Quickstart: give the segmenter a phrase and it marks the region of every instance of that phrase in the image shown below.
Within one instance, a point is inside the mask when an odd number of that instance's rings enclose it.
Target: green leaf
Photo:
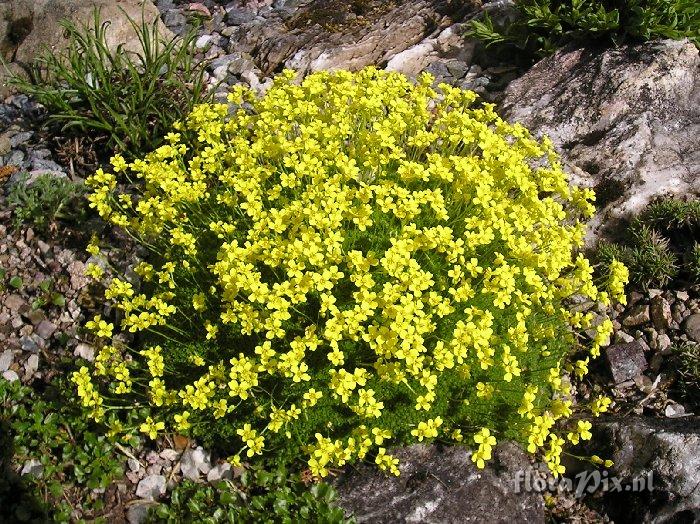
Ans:
[[[66,302],[65,296],[59,293],[55,292],[51,294],[51,303],[56,306],[61,307],[65,306]]]
[[[10,279],[9,284],[11,286],[16,289],[18,289],[22,288],[23,284],[23,282],[22,278],[18,276],[15,276]]]

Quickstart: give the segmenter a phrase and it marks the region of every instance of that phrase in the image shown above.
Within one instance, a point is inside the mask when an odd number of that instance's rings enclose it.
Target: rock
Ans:
[[[143,478],[137,485],[136,495],[138,498],[150,500],[156,500],[166,493],[166,480],[164,476],[160,475],[150,475]]]
[[[672,341],[668,335],[664,333],[659,334],[657,341],[657,351],[662,354],[667,354],[672,345]]]
[[[605,349],[606,358],[615,384],[618,384],[634,378],[642,373],[647,367],[647,362],[644,355],[644,347],[638,340],[632,343],[611,345]]]
[[[226,8],[225,23],[229,26],[236,26],[245,24],[255,19],[256,15],[255,13],[247,9],[241,8],[235,6],[231,6]]]
[[[681,417],[685,415],[685,408],[681,405],[677,403],[673,402],[669,402],[665,408],[664,412],[665,416],[670,418],[677,417]]]
[[[58,29],[58,22],[66,18],[79,25],[92,23],[94,8],[99,8],[101,20],[110,22],[106,37],[108,47],[113,50],[120,44],[128,51],[139,51],[141,46],[127,17],[140,23],[142,15],[149,25],[159,18],[159,13],[150,0],[122,0],[117,4],[110,0],[90,0],[86,2],[76,2],[72,0],[48,0],[35,3],[36,8],[33,12],[33,30],[17,49],[16,61],[26,63],[34,58],[36,50],[45,45],[54,52],[62,50],[67,43],[62,31]],[[172,34],[159,23],[159,30],[163,38],[172,38]]]
[[[80,290],[85,287],[91,282],[90,278],[85,275],[85,266],[82,262],[78,261],[74,261],[67,267],[67,271],[70,276],[70,285],[73,290]]]
[[[38,370],[39,364],[39,359],[38,355],[34,354],[27,359],[25,366],[25,371],[27,375],[31,376]]]
[[[25,314],[27,319],[31,322],[33,326],[37,326],[46,319],[46,315],[44,311],[40,309],[31,310]]]
[[[484,522],[484,515],[488,515],[488,522],[499,523],[524,522],[545,522],[542,494],[520,489],[519,480],[532,474],[532,468],[526,455],[516,444],[505,442],[498,445],[494,452],[494,461],[482,470],[478,470],[472,462],[466,449],[457,446],[441,448],[433,445],[415,445],[390,451],[400,462],[401,477],[389,476],[369,464],[346,469],[334,483],[339,495],[338,504],[349,514],[354,514],[358,522],[412,522],[431,523]]]
[[[284,67],[291,68],[303,75],[311,71],[340,69],[357,70],[369,65],[384,64],[396,55],[427,39],[433,39],[455,22],[463,20],[479,9],[476,3],[427,0],[408,0],[396,5],[388,3],[359,16],[352,12],[352,4],[348,2],[337,2],[337,9],[328,9],[324,0],[313,0],[299,7],[292,17],[286,20],[276,11],[267,19],[265,24],[245,24],[231,39],[233,47],[230,51],[241,51],[255,54],[257,65],[265,77]]]
[[[6,155],[6,154],[10,152],[12,146],[11,145],[10,140],[7,135],[4,133],[0,135],[0,156]],[[5,97],[0,97],[0,98],[4,98]]]
[[[207,18],[211,18],[211,13],[205,5],[201,3],[190,3],[187,8],[187,11],[193,14],[197,14],[203,16]]]
[[[213,36],[205,34],[197,38],[195,42],[195,46],[198,50],[205,51],[212,45]]]
[[[444,30],[434,38],[428,38],[409,48],[393,56],[387,63],[385,69],[400,72],[413,77],[426,68],[431,62],[445,65],[444,74],[436,76],[451,76],[457,79],[463,78],[469,68],[468,63],[472,60],[473,50],[473,45],[465,44],[463,37],[463,24],[454,24]],[[439,59],[448,56],[453,58],[443,64]],[[435,74],[432,70],[427,71]]]
[[[35,329],[35,333],[44,340],[48,340],[57,330],[57,326],[53,323],[47,320],[43,320],[37,325]]]
[[[182,35],[187,29],[187,18],[178,10],[170,10],[163,16],[163,21],[167,28],[179,35]]]
[[[687,291],[677,291],[676,293],[676,297],[679,301],[684,302],[685,302],[689,300],[689,295]]]
[[[95,349],[91,346],[87,344],[83,343],[79,343],[74,350],[74,356],[79,357],[91,362],[94,360],[95,353]]]
[[[16,294],[11,294],[4,299],[3,305],[8,308],[12,312],[17,313],[21,313],[26,308],[27,304],[25,300],[20,296]]]
[[[668,329],[672,320],[671,307],[668,301],[664,298],[660,296],[656,296],[651,300],[650,307],[650,316],[655,328],[658,330]]]
[[[156,505],[155,503],[144,501],[134,501],[130,503],[127,512],[127,521],[131,524],[140,524],[147,518],[148,512],[150,508]]]
[[[109,22],[106,38],[109,49],[114,51],[119,44],[129,51],[138,51],[140,46],[137,36],[127,16],[140,23],[142,15],[148,24],[158,20],[159,30],[164,38],[172,38],[172,34],[159,20],[159,12],[150,0],[122,0],[118,3],[111,0],[92,0],[81,2],[73,0],[13,0],[12,2],[0,4],[0,19],[4,19],[13,31],[0,27],[0,53],[18,65],[31,63],[46,49],[55,54],[64,51],[68,42],[65,32],[59,24],[61,20],[67,19],[79,26],[93,24],[93,13],[95,8],[100,9],[101,21]],[[0,68],[0,84],[6,84],[4,70]]]
[[[614,341],[616,344],[625,343],[630,343],[634,341],[635,339],[634,337],[622,331],[617,331],[614,336]]]
[[[597,420],[593,427],[593,438],[586,450],[615,461],[609,477],[615,477],[623,484],[629,486],[635,478],[639,484],[642,479],[646,479],[646,489],[638,492],[609,490],[602,494],[610,518],[616,522],[697,522],[698,513],[693,514],[700,506],[700,417],[659,418],[655,417],[610,417]],[[649,490],[649,480],[654,488]]]
[[[180,452],[177,451],[173,449],[165,449],[160,453],[160,457],[167,461],[172,462],[173,462],[180,456]]]
[[[9,369],[13,361],[13,352],[10,350],[5,350],[0,356],[0,372],[4,372]]]
[[[26,352],[38,353],[45,344],[44,340],[33,334],[26,336],[22,336],[19,341],[22,350]]]
[[[25,132],[21,132],[14,135],[10,140],[10,144],[11,148],[16,148],[25,143],[35,134],[31,131],[27,131]]]
[[[39,460],[31,459],[25,462],[20,472],[20,476],[29,475],[33,476],[37,478],[41,477],[43,473],[43,466]]]
[[[648,305],[639,305],[632,307],[623,320],[622,325],[629,327],[639,326],[646,323],[650,321],[650,314]]]
[[[698,193],[700,189],[700,59],[696,46],[687,40],[659,40],[638,44],[616,46],[602,52],[592,47],[577,49],[564,48],[539,62],[520,78],[509,84],[503,102],[503,113],[509,120],[521,122],[536,135],[547,134],[574,173],[573,181],[596,189],[599,212],[593,221],[588,240],[613,230],[621,218],[639,210],[657,195]]]
[[[7,370],[2,373],[2,377],[9,382],[13,382],[19,380],[19,377],[17,373],[13,370]]]
[[[185,477],[191,480],[196,480],[200,478],[200,474],[208,474],[211,468],[210,460],[201,446],[193,450],[188,447],[184,452],[180,464],[181,471]]]
[[[228,462],[219,464],[211,468],[207,475],[207,482],[215,482],[224,479],[231,479],[233,475],[232,467]]]
[[[700,342],[700,313],[696,313],[687,317],[683,322],[682,327],[685,334],[692,340],[696,342]]]

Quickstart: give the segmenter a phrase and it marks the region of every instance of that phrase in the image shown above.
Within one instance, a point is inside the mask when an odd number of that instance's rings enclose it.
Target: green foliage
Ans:
[[[323,483],[315,484],[309,487],[303,483],[297,475],[292,475],[285,469],[281,467],[271,471],[262,469],[248,470],[244,472],[239,482],[229,481],[221,481],[215,485],[203,486],[187,480],[173,489],[170,501],[151,509],[146,523],[162,523],[199,522],[208,524],[246,522],[275,523],[311,522],[323,524],[354,522],[346,518],[342,509],[334,505],[336,495],[334,490],[330,485]]]
[[[61,178],[48,174],[41,174],[32,184],[27,184],[29,176],[25,174],[11,187],[7,200],[8,204],[13,207],[13,218],[14,226],[18,228],[23,224],[28,224],[39,231],[46,232],[55,225],[57,221],[76,221],[83,215],[85,206],[80,205],[79,201],[84,194],[84,187],[65,178]]]
[[[23,282],[22,278],[18,276],[14,276],[9,280],[9,284],[12,288],[17,289],[21,289],[23,286]]]
[[[39,283],[37,291],[38,295],[32,303],[32,308],[35,310],[45,306],[50,305],[61,307],[65,306],[66,301],[64,295],[54,290],[54,279],[48,278]]]
[[[614,258],[626,264],[630,272],[630,282],[642,289],[667,286],[675,280],[687,282],[691,284],[700,283],[700,248],[698,244],[700,237],[700,201],[686,201],[675,199],[664,199],[652,203],[631,221],[622,243],[601,243],[597,248],[595,259],[606,264]]]
[[[569,42],[586,43],[593,41],[620,42],[624,40],[641,41],[656,38],[679,38],[687,37],[698,45],[700,41],[700,4],[695,0],[522,0],[515,3],[519,15],[513,22],[498,27],[486,13],[482,20],[473,20],[468,34],[484,42],[487,47],[495,46],[499,51],[513,53],[527,60],[548,55]]]
[[[31,66],[29,81],[14,75],[11,81],[22,90],[47,107],[50,120],[82,134],[91,133],[107,137],[108,146],[130,155],[153,149],[159,145],[166,129],[189,112],[196,103],[206,100],[203,64],[195,62],[193,42],[196,35],[196,27],[183,37],[164,41],[159,33],[157,20],[149,24],[143,17],[139,23],[129,19],[140,41],[140,50],[135,53],[127,51],[122,44],[112,53],[107,44],[108,22],[100,22],[99,11],[95,10],[93,26],[79,27],[69,21],[61,22],[69,42],[67,50],[60,54],[47,52]]]
[[[68,522],[76,504],[83,515],[100,514],[104,505],[101,495],[92,493],[95,488],[106,488],[123,473],[121,462],[108,438],[93,431],[60,387],[50,386],[41,394],[16,382],[0,381],[0,425],[3,448],[0,464],[5,471],[0,477],[0,522],[39,522],[43,521]],[[40,474],[18,477],[16,472],[27,460],[38,460],[43,470]]]

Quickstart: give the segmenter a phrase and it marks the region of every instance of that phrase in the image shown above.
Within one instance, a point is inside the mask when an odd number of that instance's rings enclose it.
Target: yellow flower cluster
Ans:
[[[233,424],[248,457],[289,445],[308,452],[308,467],[315,476],[371,453],[377,466],[397,475],[397,462],[382,446],[387,438],[464,440],[460,428],[479,428],[473,460],[482,468],[496,443],[494,418],[505,417],[531,453],[540,452],[555,473],[563,471],[559,460],[567,418],[572,415],[567,369],[585,375],[589,357],[574,360],[576,330],[590,328],[593,316],[569,311],[565,304],[576,295],[605,303],[622,298],[627,269],[614,262],[604,290],[594,283],[592,266],[576,251],[582,246],[586,219],[593,214],[591,190],[571,187],[549,139],[535,140],[524,127],[501,120],[491,104],[476,104],[476,94],[441,84],[436,91],[428,74],[413,83],[403,76],[370,68],[357,72],[319,72],[297,83],[291,70],[279,75],[263,98],[240,86],[230,93],[229,104],[198,105],[155,152],[130,164],[115,156],[113,175],[100,170],[89,180],[91,205],[108,221],[127,230],[155,253],[152,261],[140,263],[134,271],[148,284],[140,295],[127,280],[112,279],[105,296],[122,312],[121,330],[144,333],[157,342],[129,361],[113,350],[99,352],[94,375],[123,382],[119,394],[132,390],[121,367],[148,378],[147,391],[140,391],[168,426],[183,431],[222,422]],[[594,358],[609,338],[613,324],[605,318],[597,324],[589,353]],[[138,196],[120,194],[116,176],[124,173],[142,182]],[[83,372],[74,378],[84,397],[94,402],[91,380]],[[98,317],[87,327],[109,340],[113,327]],[[140,431],[152,436],[163,427],[147,419]],[[587,429],[580,426],[569,439],[585,438]]]

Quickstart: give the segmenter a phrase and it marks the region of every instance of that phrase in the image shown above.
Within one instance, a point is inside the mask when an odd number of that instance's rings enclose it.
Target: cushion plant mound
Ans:
[[[500,120],[491,104],[476,104],[476,94],[444,85],[433,91],[431,76],[423,75],[415,85],[402,75],[369,68],[358,72],[316,72],[297,84],[292,71],[284,71],[261,98],[237,86],[226,104],[200,105],[166,137],[169,144],[128,165],[119,155],[112,160],[114,174],[99,170],[89,181],[91,205],[108,221],[123,228],[153,253],[136,267],[142,286],[114,277],[104,295],[121,313],[120,331],[138,334],[133,348],[100,316],[87,323],[101,347],[93,365],[73,374],[80,396],[93,417],[118,428],[120,407],[151,407],[135,428],[153,438],[171,429],[220,445],[236,460],[268,456],[291,462],[303,452],[312,474],[319,477],[350,461],[367,458],[398,475],[397,461],[385,450],[394,444],[435,439],[475,443],[472,460],[483,468],[497,439],[514,439],[544,458],[555,473],[563,471],[559,458],[565,440],[587,439],[591,423],[579,418],[584,407],[572,405],[571,381],[584,375],[589,358],[596,356],[613,328],[610,319],[567,309],[573,295],[608,304],[622,295],[627,270],[615,260],[594,284],[592,265],[575,251],[582,243],[585,219],[593,213],[591,190],[570,187],[549,141],[533,139],[525,128]],[[608,399],[598,399],[584,409],[597,414],[606,408]],[[593,340],[584,345],[578,331],[593,328]],[[93,264],[87,271],[99,280],[103,272]]]

